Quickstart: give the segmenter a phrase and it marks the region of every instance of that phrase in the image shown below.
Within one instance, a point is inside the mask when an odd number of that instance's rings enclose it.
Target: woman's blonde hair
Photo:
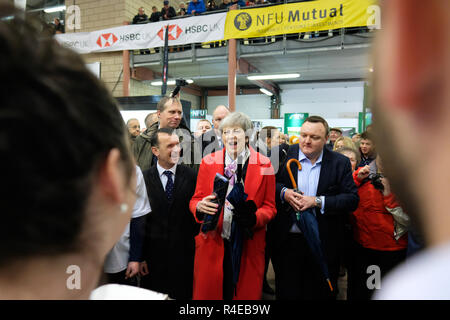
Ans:
[[[339,148],[337,148],[337,144],[339,141],[343,141],[344,145],[344,147],[347,147],[352,149],[357,150],[356,146],[355,145],[351,139],[351,138],[343,136],[342,136],[338,138],[337,138],[335,142],[333,147],[333,151],[335,151]]]

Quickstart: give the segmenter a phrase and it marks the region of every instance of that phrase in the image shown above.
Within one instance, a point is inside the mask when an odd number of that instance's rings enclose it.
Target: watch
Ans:
[[[319,197],[315,197],[315,202],[316,206],[321,208],[322,206],[322,199]]]

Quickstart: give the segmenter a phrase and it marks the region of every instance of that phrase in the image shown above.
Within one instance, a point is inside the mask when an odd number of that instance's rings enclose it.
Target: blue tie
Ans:
[[[166,170],[163,174],[167,176],[168,179],[167,182],[165,190],[166,196],[169,202],[171,202],[173,197],[174,184],[172,178],[173,172]]]

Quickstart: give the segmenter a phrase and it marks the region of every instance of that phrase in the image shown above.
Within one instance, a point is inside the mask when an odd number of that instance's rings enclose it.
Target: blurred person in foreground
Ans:
[[[386,174],[389,178],[393,189],[417,230],[425,236],[426,248],[389,274],[382,282],[380,291],[375,295],[375,299],[450,299],[450,279],[447,274],[450,267],[450,204],[449,189],[450,171],[448,167],[450,160],[450,149],[448,141],[450,134],[450,44],[450,2],[439,0],[399,0],[383,2],[383,27],[376,42],[375,53],[373,128],[377,141],[377,147],[384,161]],[[421,23],[417,24],[419,18]]]
[[[1,203],[4,213],[2,223],[6,226],[0,236],[0,299],[41,299],[136,298],[148,299],[159,297],[153,292],[135,287],[110,284],[96,289],[106,255],[119,239],[129,221],[135,198],[136,181],[135,168],[127,142],[126,128],[115,101],[102,83],[88,71],[82,58],[72,51],[57,44],[53,39],[42,37],[29,22],[22,19],[23,14],[5,5],[0,5],[0,17],[9,17],[0,21],[0,40],[2,47],[0,54],[0,71],[2,75],[20,74],[9,79],[0,89],[0,167],[5,169],[0,180]],[[33,133],[33,142],[25,150],[19,142],[29,138],[28,133],[14,129],[25,126]]]
[[[268,158],[258,153],[248,145],[248,140],[252,130],[252,124],[249,118],[243,113],[237,112],[229,114],[221,123],[220,128],[224,145],[223,149],[204,157],[200,166],[195,193],[190,203],[190,209],[198,223],[204,222],[206,215],[220,215],[216,229],[206,233],[202,232],[195,237],[196,246],[194,268],[194,285],[193,300],[209,299],[240,300],[244,299],[253,300],[261,299],[265,258],[264,253],[265,243],[266,225],[275,215],[275,178],[271,164]],[[217,205],[213,200],[217,197],[212,194],[214,180],[217,173],[227,176],[230,180],[227,192],[227,196],[240,185],[244,187],[244,193],[248,195],[247,200],[235,208],[227,199],[222,210],[217,213]],[[233,270],[232,254],[235,243],[232,237],[233,222],[242,230],[248,231],[243,235],[243,243],[237,284],[233,284]]]

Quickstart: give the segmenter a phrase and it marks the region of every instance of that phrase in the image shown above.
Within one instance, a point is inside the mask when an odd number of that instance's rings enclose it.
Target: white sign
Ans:
[[[62,45],[70,48],[82,54],[96,52],[103,52],[129,50],[144,49],[164,46],[164,41],[165,27],[169,25],[169,46],[216,41],[220,40],[224,38],[224,33],[226,13],[218,13],[204,16],[198,16],[182,19],[178,19],[145,24],[123,26],[85,33],[68,33],[55,35],[56,40]]]

